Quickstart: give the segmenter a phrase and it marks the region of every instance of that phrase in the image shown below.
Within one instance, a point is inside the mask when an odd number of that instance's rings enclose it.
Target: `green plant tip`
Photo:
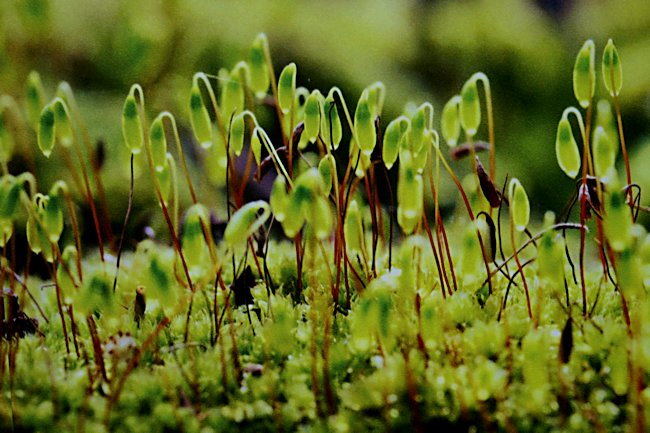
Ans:
[[[572,128],[565,112],[558,124],[555,146],[556,157],[558,164],[564,173],[571,178],[575,178],[580,170],[581,162],[580,155],[577,143],[573,135]]]
[[[150,132],[150,136],[151,154],[154,166],[156,171],[161,172],[166,164],[167,145],[167,141],[164,129],[162,114],[155,118],[151,125]]]
[[[517,231],[524,231],[529,222],[530,214],[530,205],[528,197],[520,181],[516,178],[512,178],[509,185],[510,208],[512,221]]]
[[[134,94],[129,94],[126,98],[123,106],[121,122],[122,120],[122,130],[124,142],[129,150],[134,154],[140,154],[144,140],[142,123],[139,115],[137,103]]]
[[[477,81],[473,76],[462,86],[460,97],[461,97],[459,109],[460,117],[460,124],[468,136],[474,136],[476,133],[481,122],[481,114],[480,101],[478,91]]]
[[[409,119],[403,115],[391,121],[388,125],[384,134],[382,153],[382,158],[387,169],[391,169],[397,159],[401,143],[409,127],[410,123]]]
[[[354,129],[356,138],[358,141],[358,145],[362,152],[368,155],[370,155],[376,144],[376,133],[374,121],[371,110],[369,100],[368,91],[367,89],[363,91],[356,108],[354,118]]]
[[[50,156],[55,143],[55,114],[52,104],[45,106],[41,112],[38,127],[38,145],[41,151],[46,158]]]
[[[289,63],[281,72],[278,82],[278,103],[284,115],[289,114],[294,104],[294,97],[296,89],[296,67],[295,63]]]
[[[588,107],[594,94],[596,77],[595,76],[595,47],[594,42],[590,39],[585,42],[577,55],[573,71],[573,84],[574,94],[581,107],[586,108]]]
[[[602,65],[602,70],[603,82],[607,90],[612,97],[619,95],[622,87],[622,67],[618,51],[611,38],[609,39],[603,52]]]
[[[441,131],[442,135],[449,147],[453,147],[457,145],[461,130],[461,125],[459,115],[459,107],[461,100],[460,95],[455,95],[447,102],[443,108],[441,120]]]
[[[257,36],[252,45],[249,56],[251,87],[259,99],[267,93],[270,83],[270,79],[268,67],[266,61],[265,53],[268,49],[268,41],[267,37],[263,32]]]
[[[212,145],[212,127],[209,115],[204,103],[198,84],[194,84],[192,87],[190,97],[190,121],[194,134],[203,149],[209,149]]]
[[[594,132],[593,143],[593,163],[596,176],[606,181],[614,167],[616,155],[616,149],[613,142],[602,126],[598,126]]]

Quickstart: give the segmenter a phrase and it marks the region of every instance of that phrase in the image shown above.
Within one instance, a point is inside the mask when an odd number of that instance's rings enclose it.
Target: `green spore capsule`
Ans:
[[[270,205],[276,220],[282,223],[285,219],[289,204],[289,196],[286,189],[286,181],[283,175],[278,175],[275,180],[270,195]]]
[[[304,108],[304,129],[302,137],[305,138],[300,141],[301,148],[306,147],[307,143],[312,143],[316,141],[319,135],[321,120],[320,116],[321,114],[321,109],[319,101],[322,97],[321,93],[317,90],[313,90],[309,95],[306,100]]]
[[[602,126],[598,126],[594,132],[593,143],[593,162],[596,175],[601,179],[606,180],[610,174],[611,170],[614,170],[616,151],[614,144]]]
[[[187,210],[183,227],[183,233],[181,238],[182,248],[184,254],[188,265],[193,272],[205,265],[203,259],[207,256],[208,252],[205,238],[203,228],[209,228],[209,221],[208,212],[205,206],[197,203],[193,205]]]
[[[30,215],[27,220],[26,229],[27,239],[31,250],[36,254],[41,253],[44,259],[49,262],[52,263],[54,259],[54,255],[48,234],[45,231],[43,227],[36,219],[34,215]],[[38,213],[38,208],[34,210]]]
[[[113,293],[112,286],[108,276],[102,271],[96,271],[94,275],[84,279],[84,283],[74,303],[75,307],[81,314],[86,315],[100,313],[109,315],[115,312],[118,304]]]
[[[579,151],[577,143],[573,135],[572,129],[568,117],[564,114],[558,124],[555,146],[556,157],[558,164],[564,173],[571,178],[575,178],[579,172],[581,164]]]
[[[156,247],[154,246],[149,250],[148,263],[146,271],[146,281],[147,295],[149,298],[158,300],[163,307],[170,308],[176,305],[178,296],[172,276],[170,267],[163,261]]]
[[[374,119],[370,107],[368,97],[368,91],[366,88],[362,93],[357,105],[354,117],[354,125],[355,137],[358,141],[358,145],[362,152],[368,155],[372,153],[376,143],[376,133]]]
[[[603,82],[611,97],[619,96],[622,86],[622,67],[618,51],[611,38],[609,39],[603,52],[602,63],[602,70]]]
[[[387,169],[391,169],[397,159],[401,142],[405,136],[407,130],[408,130],[410,122],[406,116],[399,116],[399,117],[391,121],[387,127],[383,139],[382,158]]]
[[[28,76],[26,84],[26,98],[27,112],[30,123],[37,130],[40,117],[40,114],[45,104],[45,92],[39,74],[35,71],[31,71]]]
[[[468,136],[474,136],[476,133],[481,122],[481,116],[480,101],[478,91],[477,80],[472,76],[464,85],[461,90],[459,109],[460,117],[460,124]]]
[[[141,120],[139,115],[137,102],[133,93],[130,93],[126,98],[123,106],[121,123],[122,121],[122,133],[125,144],[132,154],[140,154],[144,140],[144,134]]]
[[[517,231],[524,231],[529,221],[530,215],[530,206],[528,198],[524,188],[517,178],[513,178],[510,182],[509,186],[510,208],[512,221]]]
[[[350,203],[345,217],[344,230],[346,245],[350,252],[355,253],[362,254],[363,248],[363,228],[361,214],[357,201],[354,198]]]
[[[229,148],[236,156],[240,155],[243,147],[244,141],[245,122],[244,121],[244,113],[241,113],[233,118],[230,128],[230,139]]]
[[[246,204],[236,211],[232,216],[224,232],[224,239],[229,246],[236,246],[242,244],[265,223],[270,215],[271,211],[269,204],[262,200],[258,200]]]
[[[443,108],[441,120],[441,131],[443,136],[449,147],[453,147],[457,145],[461,130],[461,125],[459,115],[459,107],[461,99],[460,95],[455,95],[447,102]]]
[[[194,84],[191,89],[190,98],[190,121],[194,134],[203,149],[209,149],[212,145],[212,127],[209,115],[204,103],[198,84]]]
[[[629,207],[625,200],[625,195],[622,191],[611,188],[611,191],[605,194],[605,212],[604,227],[607,240],[614,251],[621,252],[632,245],[632,218]]]
[[[10,175],[4,175],[0,180],[0,220],[7,221],[7,220],[12,221],[16,216],[20,202],[20,195],[22,187],[19,182],[17,182],[15,177]]]
[[[413,152],[416,153],[420,152],[425,142],[427,136],[426,132],[428,127],[427,123],[428,119],[427,111],[429,106],[426,104],[422,104],[415,112],[410,121],[410,128],[408,131],[408,149]]]
[[[262,133],[260,127],[256,126],[253,131],[251,136],[250,145],[251,152],[252,152],[256,163],[259,167],[261,159],[261,153],[262,145],[260,137]]]
[[[593,97],[595,89],[595,46],[593,40],[590,39],[585,42],[577,55],[573,71],[573,86],[574,94],[581,107],[586,108],[589,106],[590,102]]]
[[[264,33],[260,33],[256,38],[253,43],[250,50],[249,57],[250,81],[251,88],[255,93],[258,98],[262,98],[267,93],[270,83],[269,71],[266,63],[265,52],[268,48],[268,41],[267,37]]]
[[[323,140],[327,145],[332,147],[336,150],[341,142],[342,136],[342,126],[334,96],[334,89],[331,89],[321,106],[321,133]]]
[[[294,104],[294,96],[296,89],[296,67],[295,63],[289,63],[281,72],[278,82],[278,103],[284,115],[289,114]]]
[[[329,195],[334,182],[334,176],[336,176],[336,162],[334,157],[332,154],[328,154],[320,161],[318,166],[318,170],[323,180],[324,189],[322,193],[326,196]]]
[[[73,131],[68,109],[66,104],[61,98],[56,98],[53,103],[53,109],[55,117],[55,124],[56,134],[62,146],[67,147],[72,146],[73,138]]]
[[[160,170],[155,170],[155,174],[160,190],[161,197],[164,203],[167,204],[170,196],[172,183],[172,179],[171,168],[169,163],[166,159]]]
[[[241,61],[233,69],[223,87],[220,103],[220,107],[223,113],[228,116],[241,112],[244,106],[244,90],[241,82],[242,74],[245,76],[247,69],[247,65]]]
[[[404,233],[408,235],[412,233],[422,216],[423,198],[423,183],[422,176],[416,172],[415,168],[410,165],[404,159],[400,165],[400,173],[398,181],[398,189],[397,193],[398,205],[397,215],[398,223]]]
[[[57,243],[63,230],[64,224],[61,197],[57,195],[50,195],[48,196],[43,196],[38,205],[39,207],[38,212],[40,216],[43,229],[51,243]]]
[[[333,221],[332,212],[328,201],[322,196],[316,196],[310,207],[307,221],[309,222],[309,226],[314,235],[319,239],[325,239],[332,233]]]
[[[162,115],[158,115],[152,123],[150,130],[150,141],[153,164],[156,171],[161,172],[166,164],[167,145],[167,141],[164,128]]]
[[[51,104],[44,107],[40,115],[40,118],[38,124],[38,147],[46,158],[50,156],[55,144],[55,116],[52,104]]]

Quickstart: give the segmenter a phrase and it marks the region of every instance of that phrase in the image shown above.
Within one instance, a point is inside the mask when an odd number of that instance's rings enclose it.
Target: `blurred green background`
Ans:
[[[59,80],[69,81],[77,95],[92,137],[106,140],[108,160],[124,161],[120,124],[121,105],[132,82],[143,84],[151,114],[167,109],[185,123],[191,77],[196,70],[216,74],[220,67],[230,68],[247,54],[248,47],[259,32],[268,34],[276,72],[292,60],[298,64],[298,84],[327,91],[333,84],[342,88],[349,104],[353,105],[364,87],[379,79],[387,85],[387,96],[383,124],[398,115],[408,102],[432,101],[438,115],[445,101],[456,93],[472,72],[484,71],[491,79],[495,108],[499,184],[507,173],[522,180],[538,213],[550,208],[559,212],[574,186],[555,163],[554,144],[557,121],[566,106],[577,105],[573,97],[571,77],[575,55],[587,37],[596,41],[599,73],[601,52],[608,38],[613,38],[622,57],[624,80],[621,100],[627,143],[634,162],[634,179],[650,189],[650,137],[650,0],[609,1],[502,0],[428,1],[317,1],[112,0],[6,0],[0,2],[0,92],[23,99],[25,80],[30,70],[40,71],[50,98]],[[126,202],[115,198],[127,195],[128,170],[124,169],[105,173],[112,203]],[[597,98],[606,96],[600,80],[597,86]],[[123,216],[123,203],[115,213]],[[478,134],[486,140],[485,129]]]

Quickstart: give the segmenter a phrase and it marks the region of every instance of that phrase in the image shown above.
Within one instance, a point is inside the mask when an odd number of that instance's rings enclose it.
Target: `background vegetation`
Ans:
[[[15,0],[0,3],[0,92],[22,98],[28,71],[38,70],[51,90],[59,80],[69,80],[79,97],[93,138],[103,138],[107,144],[108,171],[113,160],[127,158],[119,129],[120,107],[131,83],[143,84],[151,111],[167,109],[185,118],[191,75],[198,70],[216,74],[221,67],[232,68],[258,32],[267,32],[277,72],[291,60],[299,64],[298,84],[323,90],[337,84],[350,100],[355,100],[366,85],[379,79],[388,85],[384,124],[401,112],[407,102],[433,101],[438,117],[443,104],[475,70],[483,70],[490,78],[495,96],[496,138],[502,173],[517,173],[535,200],[533,212],[562,208],[574,187],[562,174],[553,157],[553,132],[564,107],[573,104],[570,76],[575,53],[586,38],[593,38],[600,49],[609,37],[614,39],[624,63],[624,84],[621,99],[625,130],[633,164],[639,165],[650,152],[650,73],[650,2],[643,0],[616,1],[490,0],[462,1],[374,1],[344,2],[247,1],[117,0]],[[126,197],[124,170],[117,171],[106,180],[116,188],[110,193]],[[636,170],[638,182],[650,189],[648,170]],[[596,93],[605,96],[600,82]]]

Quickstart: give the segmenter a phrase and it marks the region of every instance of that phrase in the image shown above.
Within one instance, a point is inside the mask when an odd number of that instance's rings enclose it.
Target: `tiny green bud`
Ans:
[[[422,176],[416,172],[415,168],[404,159],[400,165],[400,173],[398,181],[398,189],[397,193],[398,205],[398,223],[406,235],[411,234],[422,216],[423,200],[423,183]]]
[[[199,268],[204,265],[203,258],[208,254],[207,245],[203,230],[204,227],[209,227],[209,221],[208,212],[205,206],[198,203],[193,205],[187,210],[183,227],[183,233],[181,239],[183,252],[187,261],[188,266],[194,269]]]
[[[612,97],[619,95],[622,87],[622,67],[618,52],[611,38],[609,39],[603,53],[602,64],[602,72],[604,85],[609,93]]]
[[[41,151],[46,158],[50,156],[55,143],[55,116],[52,104],[50,104],[43,107],[38,124],[38,145]]]
[[[574,94],[580,105],[584,108],[588,107],[595,91],[595,46],[593,40],[590,39],[585,42],[577,55],[573,72],[573,84]]]
[[[382,153],[382,158],[387,169],[391,169],[397,159],[401,141],[402,141],[409,127],[409,121],[407,117],[402,115],[391,121],[387,127],[384,135]]]
[[[244,141],[245,122],[244,121],[244,113],[240,113],[234,117],[231,123],[230,132],[230,141],[229,145],[230,151],[234,153],[237,157],[240,155],[243,147]]]
[[[270,195],[270,205],[276,220],[283,222],[285,218],[289,203],[289,196],[286,189],[286,181],[283,175],[278,175],[275,180]]]
[[[604,179],[608,177],[610,170],[614,169],[616,154],[616,149],[612,141],[602,126],[598,126],[594,132],[593,145],[593,160],[595,173],[599,178]]]
[[[620,254],[616,263],[616,274],[619,287],[626,296],[635,296],[644,295],[645,291],[643,281],[640,270],[642,267],[642,263],[637,253],[631,248],[625,248]]]
[[[122,113],[122,131],[125,144],[133,154],[139,154],[142,148],[144,139],[142,123],[139,115],[137,102],[133,93],[129,93],[124,102]]]
[[[613,190],[605,194],[605,215],[604,224],[605,234],[609,243],[614,251],[621,252],[630,246],[632,242],[632,219],[629,207],[625,200],[625,194],[619,190]]]
[[[565,174],[571,178],[575,178],[580,169],[581,162],[577,143],[573,135],[571,126],[565,111],[558,125],[555,144],[556,158],[560,167]]]
[[[474,136],[476,133],[481,122],[481,114],[480,101],[478,91],[477,81],[473,75],[464,85],[461,90],[459,109],[460,117],[460,123],[468,136]]]
[[[204,103],[198,84],[195,83],[191,88],[190,99],[190,121],[194,133],[202,148],[207,149],[212,146],[212,127],[209,115]]]
[[[361,151],[354,138],[351,138],[349,149],[349,155],[352,161],[351,165],[356,168],[355,175],[359,178],[364,178],[366,171],[370,166],[371,162],[371,154]]]
[[[148,297],[158,300],[163,307],[170,308],[177,304],[178,295],[169,267],[164,263],[156,246],[154,245],[149,249],[148,260],[148,265],[146,271],[146,285]],[[149,239],[142,242],[151,242]]]
[[[530,212],[530,204],[526,193],[518,178],[512,178],[509,185],[510,209],[512,221],[517,231],[524,231],[529,222]]]
[[[417,154],[422,148],[427,137],[427,130],[429,126],[427,124],[428,120],[427,111],[430,109],[428,104],[422,104],[416,111],[412,117],[410,123],[410,128],[408,131],[408,149]]]
[[[244,90],[241,81],[241,74],[240,72],[242,67],[239,63],[233,69],[224,85],[221,96],[220,105],[222,112],[229,116],[241,112],[244,106]]]
[[[167,145],[167,141],[164,129],[162,113],[153,120],[150,130],[150,141],[152,157],[155,170],[161,172],[166,164]]]
[[[270,215],[271,210],[268,204],[262,200],[258,200],[246,204],[236,211],[232,216],[224,232],[224,239],[226,243],[232,247],[243,243],[264,224]]]
[[[253,42],[249,55],[249,59],[251,86],[257,97],[262,97],[266,94],[270,84],[270,80],[268,68],[266,63],[265,52],[268,48],[268,41],[267,37],[264,33],[260,33]]]
[[[161,197],[163,201],[167,204],[170,196],[172,183],[172,179],[171,168],[169,163],[166,158],[163,164],[160,169],[161,170],[156,169],[155,174],[160,190]],[[171,158],[171,155],[167,155]]]
[[[334,96],[334,89],[331,89],[321,106],[321,134],[325,143],[335,149],[337,149],[342,138],[342,126]]]
[[[354,117],[354,129],[359,148],[367,155],[371,155],[376,143],[376,133],[374,120],[369,103],[368,96],[368,91],[366,88],[362,93],[357,105]]]
[[[345,239],[348,250],[354,253],[362,253],[363,247],[363,228],[360,210],[357,202],[354,198],[350,203],[345,217],[344,228]]]
[[[73,141],[73,132],[67,105],[62,99],[56,98],[53,103],[53,109],[55,117],[55,127],[56,135],[59,139],[60,143],[65,147],[69,147]]]
[[[75,307],[84,315],[88,315],[100,312],[106,314],[111,314],[115,312],[118,304],[115,299],[112,288],[108,275],[101,271],[97,271],[94,275],[84,279],[84,283],[77,296],[76,302],[74,303]]]
[[[546,280],[551,284],[555,291],[559,294],[559,289],[562,285],[563,256],[564,252],[563,243],[561,235],[555,233],[549,230],[542,237],[538,245],[538,253],[537,257],[538,271],[539,277]]]
[[[312,143],[317,140],[319,133],[321,121],[320,114],[321,116],[321,108],[318,100],[323,97],[318,90],[314,90],[309,95],[306,100],[304,108],[304,129],[302,137],[305,138],[300,143],[305,143],[302,147],[304,148],[308,142]]]
[[[459,116],[459,107],[461,99],[460,95],[455,95],[446,103],[442,111],[441,126],[441,131],[443,136],[449,147],[453,147],[457,145],[461,130],[461,126]]]
[[[290,63],[289,65],[285,66],[280,75],[278,82],[278,102],[282,111],[285,115],[289,113],[294,103],[294,96],[296,89],[296,67],[295,63]]]
[[[256,126],[253,131],[251,137],[250,143],[250,147],[257,165],[259,166],[261,159],[261,154],[262,144],[260,139],[261,131],[260,133],[261,127]]]
[[[50,240],[42,225],[41,225],[31,213],[27,220],[26,231],[28,243],[32,251],[36,254],[42,253],[43,258],[50,263],[54,261],[54,256]],[[38,213],[38,208],[34,211]]]
[[[28,76],[26,84],[26,98],[27,112],[30,123],[35,129],[37,129],[40,117],[40,114],[45,104],[45,94],[39,74],[35,71],[31,71]]]
[[[316,196],[311,204],[309,210],[306,214],[306,220],[308,221],[309,225],[315,236],[319,239],[323,239],[327,237],[331,234],[333,222],[332,212],[328,200],[321,196]]]
[[[5,175],[0,178],[0,220],[4,221],[9,220],[13,220],[16,216],[19,207],[20,201],[21,186],[19,182],[16,182],[15,176]]]
[[[318,169],[321,176],[323,180],[324,188],[323,194],[328,196],[330,192],[333,185],[334,176],[336,176],[336,163],[335,159],[332,154],[328,154],[319,162]]]
[[[57,194],[52,196],[40,196],[41,198],[38,203],[38,212],[42,223],[42,227],[50,242],[57,243],[62,233],[64,224],[63,219],[63,213],[61,203],[61,199]]]

